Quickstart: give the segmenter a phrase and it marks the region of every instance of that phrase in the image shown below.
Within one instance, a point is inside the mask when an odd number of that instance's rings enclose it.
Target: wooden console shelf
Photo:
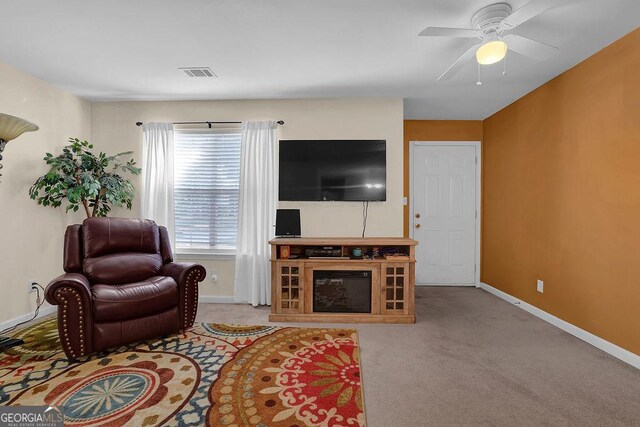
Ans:
[[[415,323],[414,304],[415,269],[415,247],[419,242],[408,238],[277,238],[270,241],[271,248],[272,286],[272,305],[269,321],[284,322],[385,323]],[[357,272],[371,279],[371,289],[370,312],[328,312],[317,307],[314,311],[314,275],[315,271],[330,272]],[[330,252],[331,256],[315,256],[314,250],[321,252]],[[353,257],[353,249],[361,249],[362,257]],[[342,282],[338,281],[336,286],[341,286]]]

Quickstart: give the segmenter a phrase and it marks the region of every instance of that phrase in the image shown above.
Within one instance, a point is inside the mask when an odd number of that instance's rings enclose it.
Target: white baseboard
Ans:
[[[478,287],[475,283],[466,284],[448,283],[441,284],[431,283],[426,284],[416,283],[415,286],[422,287],[475,287],[473,286]]]
[[[33,317],[33,313],[28,313],[17,317],[0,323],[0,331],[4,330],[4,329],[12,327],[19,323],[27,321]],[[41,308],[36,319],[46,316],[57,311],[57,306],[49,305],[45,306]]]
[[[214,303],[233,304],[235,303],[234,298],[233,296],[218,296],[206,295],[203,295],[199,296],[199,303]]]
[[[607,353],[627,363],[636,368],[640,369],[640,356],[610,342],[576,326],[544,311],[530,304],[520,300],[504,292],[485,283],[481,283],[481,288],[512,304],[549,323]]]

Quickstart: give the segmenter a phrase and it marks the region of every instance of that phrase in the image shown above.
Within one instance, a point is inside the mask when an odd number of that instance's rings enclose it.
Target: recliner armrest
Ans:
[[[90,289],[90,284],[86,277],[77,273],[65,273],[52,281],[46,286],[45,297],[50,304],[58,305],[58,328],[61,344],[65,353],[69,359],[74,360],[93,352],[93,343],[92,338],[93,332],[92,295]]]
[[[179,262],[171,262],[164,265],[160,275],[172,277],[180,287],[186,283],[187,278],[191,278],[198,282],[202,282],[206,276],[206,269],[201,265],[195,263]]]
[[[77,291],[88,303],[93,298],[91,297],[90,284],[86,277],[77,273],[66,273],[51,281],[46,287],[45,296],[46,301],[54,305],[59,305],[60,303],[56,294],[57,290],[63,287],[68,287]]]
[[[198,283],[203,281],[206,276],[206,269],[201,265],[193,263],[175,262],[164,264],[161,274],[167,276],[172,277],[176,282],[178,287],[179,301],[179,328],[183,330],[190,328],[194,323],[197,312],[198,300]]]

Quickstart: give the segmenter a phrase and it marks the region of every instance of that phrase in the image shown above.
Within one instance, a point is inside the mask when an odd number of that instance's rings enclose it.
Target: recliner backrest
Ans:
[[[63,268],[66,273],[82,273],[83,250],[82,245],[82,226],[79,224],[74,224],[67,227],[64,238],[64,251]]]
[[[145,253],[160,254],[160,246],[159,228],[153,221],[147,220],[124,218],[93,217],[85,219],[82,226],[84,259],[125,252],[132,253]]]
[[[88,278],[91,284],[105,284],[116,285],[140,281],[159,274],[163,264],[159,228],[154,221],[123,218],[87,218],[81,226],[70,226],[65,236],[65,272],[80,272]],[[82,260],[81,271],[77,271],[80,256]]]

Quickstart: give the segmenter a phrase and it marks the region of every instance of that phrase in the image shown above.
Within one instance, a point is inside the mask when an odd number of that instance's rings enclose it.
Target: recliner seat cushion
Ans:
[[[179,301],[177,284],[171,277],[157,276],[140,282],[118,285],[99,284],[91,286],[91,290],[93,298],[93,313],[95,322],[105,322],[122,321],[131,319],[140,318],[164,311],[177,306]]]

